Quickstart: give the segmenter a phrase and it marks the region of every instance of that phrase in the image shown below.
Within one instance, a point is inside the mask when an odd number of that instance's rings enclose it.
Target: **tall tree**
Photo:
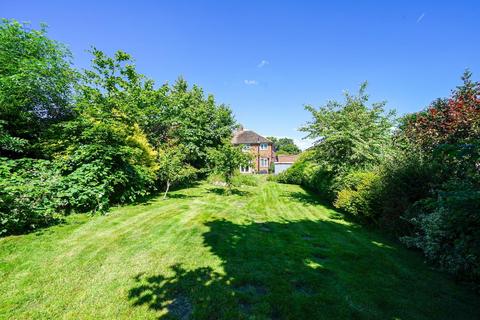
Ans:
[[[77,118],[64,124],[56,131],[64,136],[54,142],[52,148],[61,162],[64,174],[69,176],[69,189],[76,190],[80,185],[93,192],[92,197],[84,197],[84,203],[77,204],[83,210],[102,209],[112,202],[127,202],[147,193],[149,188],[153,185],[158,167],[156,160],[156,152],[148,140],[140,125],[145,93],[151,91],[151,82],[137,72],[129,55],[121,51],[116,52],[114,57],[109,57],[99,50],[93,49],[92,69],[85,71],[77,88],[76,107]]]
[[[41,136],[50,125],[71,117],[72,113],[71,106],[72,88],[76,75],[71,66],[71,54],[65,46],[47,37],[47,30],[44,24],[38,31],[14,20],[3,19],[0,25],[0,124],[0,135],[11,143],[5,144],[0,144],[0,155],[19,156],[23,153],[31,155],[42,156],[41,152],[36,144]]]
[[[385,155],[391,143],[391,136],[394,126],[394,112],[385,112],[385,102],[373,103],[369,108],[368,104],[369,97],[365,92],[367,86],[366,82],[361,85],[357,95],[351,95],[345,92],[345,102],[330,101],[324,106],[317,109],[309,105],[304,108],[313,115],[313,120],[307,123],[301,130],[307,133],[307,137],[316,139],[316,149],[322,160],[330,163],[335,171],[347,171],[354,168],[360,169],[371,165],[378,164]]]
[[[235,124],[231,109],[227,106],[222,104],[217,105],[213,96],[211,95],[206,96],[201,88],[195,85],[189,90],[187,82],[180,77],[173,86],[167,93],[165,105],[161,110],[165,122],[169,131],[168,135],[173,138],[186,147],[187,156],[186,161],[197,168],[205,167],[208,161],[207,152],[208,149],[220,145],[224,139],[230,136]]]

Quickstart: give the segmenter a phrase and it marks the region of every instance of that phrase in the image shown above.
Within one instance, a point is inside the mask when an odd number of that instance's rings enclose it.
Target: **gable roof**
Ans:
[[[232,143],[235,144],[243,144],[252,143],[250,144],[259,143],[266,143],[271,144],[272,142],[264,137],[250,130],[240,130],[236,132],[235,133],[232,139]]]

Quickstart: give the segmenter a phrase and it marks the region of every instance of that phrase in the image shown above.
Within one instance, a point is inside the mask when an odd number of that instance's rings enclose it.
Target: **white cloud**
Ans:
[[[270,61],[264,60],[262,60],[257,66],[258,68],[262,68],[270,63],[268,62]]]
[[[422,21],[425,16],[425,13],[423,13],[418,17],[416,22],[418,23]]]
[[[258,81],[256,80],[244,80],[244,83],[247,85],[258,85]]]

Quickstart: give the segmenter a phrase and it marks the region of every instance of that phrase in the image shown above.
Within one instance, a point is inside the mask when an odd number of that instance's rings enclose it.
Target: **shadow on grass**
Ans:
[[[148,205],[154,202],[158,198],[163,196],[164,192],[163,186],[156,191],[141,197],[138,197],[136,200],[128,204],[139,205]],[[196,197],[184,194],[179,194],[171,193],[176,191],[188,188],[192,188],[196,187],[202,183],[199,181],[193,181],[191,182],[171,187],[168,194],[167,193],[167,198],[185,198]]]
[[[231,188],[231,189],[215,187],[216,188],[212,188],[208,189],[208,192],[213,193],[224,196],[225,195],[230,195],[247,196],[251,195],[251,193],[247,191],[241,190],[235,188]]]
[[[39,224],[36,229],[32,230],[27,230],[21,231],[17,233],[13,233],[10,235],[18,235],[27,234],[31,232],[33,232],[36,236],[40,236],[53,233],[54,232],[51,228],[51,227],[61,225],[65,225],[66,221],[65,217],[60,217],[56,218],[52,218],[49,222],[44,225]]]
[[[362,224],[370,230],[374,229],[372,225],[369,225],[369,221],[362,220],[360,217],[356,217],[340,209],[334,207],[331,202],[323,198],[314,192],[302,186],[303,192],[289,192],[285,194],[285,197],[289,198],[294,201],[307,205],[313,205],[315,206],[320,205],[330,210],[330,218],[335,219],[340,219],[345,220],[349,222]],[[392,239],[395,237],[389,237]]]
[[[135,286],[129,290],[128,296],[134,306],[147,306],[150,310],[167,312],[162,318],[191,319],[380,319],[448,318],[455,316],[455,308],[435,300],[438,296],[448,295],[449,287],[436,282],[433,290],[431,277],[416,270],[421,263],[417,256],[398,256],[395,260],[391,255],[398,252],[396,248],[382,243],[384,239],[364,232],[361,227],[342,224],[330,221],[309,221],[253,223],[248,225],[240,225],[224,220],[206,222],[209,231],[203,234],[204,245],[222,261],[223,273],[218,273],[209,267],[190,269],[181,265],[172,265],[168,275],[152,275],[140,274],[135,277]],[[432,290],[436,291],[436,296],[432,298]],[[463,303],[460,298],[454,303]]]

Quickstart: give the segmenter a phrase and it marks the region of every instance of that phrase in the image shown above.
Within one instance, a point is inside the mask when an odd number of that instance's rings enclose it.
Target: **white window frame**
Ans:
[[[268,150],[268,144],[266,143],[261,143],[260,146],[260,150]]]
[[[250,151],[251,147],[251,145],[249,144],[243,144],[242,149],[242,151],[246,152]]]
[[[240,166],[240,172],[243,173],[249,173],[251,172],[251,168],[250,166],[244,167],[245,166]]]
[[[269,159],[267,158],[262,157],[261,159],[260,157],[260,167],[263,168],[268,168],[269,164]],[[265,164],[267,165],[264,165]]]

